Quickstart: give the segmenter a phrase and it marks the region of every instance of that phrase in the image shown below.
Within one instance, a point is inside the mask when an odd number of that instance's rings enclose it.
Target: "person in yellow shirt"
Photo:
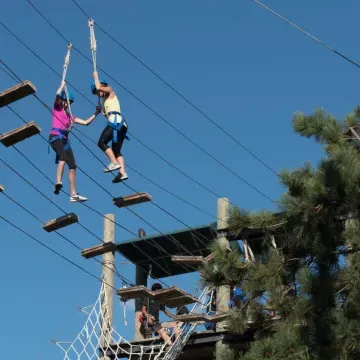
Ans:
[[[100,137],[98,143],[99,148],[106,154],[109,159],[110,163],[104,170],[104,172],[111,172],[119,169],[119,172],[113,180],[112,183],[117,183],[128,179],[128,176],[125,170],[125,161],[121,151],[122,146],[125,139],[128,139],[127,135],[128,126],[121,112],[120,103],[113,89],[109,86],[107,81],[103,80],[99,80],[98,73],[95,71],[93,75],[94,80],[91,86],[91,90],[94,95],[98,95],[99,99],[99,105],[101,106],[103,113],[107,119],[107,124]],[[112,145],[111,147],[107,144],[112,140]]]

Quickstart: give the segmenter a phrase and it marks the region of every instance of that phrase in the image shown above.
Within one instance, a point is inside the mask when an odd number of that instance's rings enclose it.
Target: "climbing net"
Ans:
[[[131,344],[116,331],[111,324],[108,312],[106,286],[103,281],[99,295],[95,304],[81,309],[81,311],[87,314],[87,319],[82,329],[73,342],[64,342],[54,341],[54,343],[62,349],[64,353],[64,360],[99,360],[97,359],[116,360],[126,358],[130,360],[136,359],[140,360],[144,357],[156,360],[166,360],[175,359],[180,353],[197,325],[196,323],[184,323],[179,326],[180,329],[178,337],[174,340],[174,335],[172,335],[173,343],[171,347],[166,348],[162,340],[160,344],[145,345]],[[189,313],[200,313],[207,307],[205,303],[208,289],[204,289],[198,300]]]

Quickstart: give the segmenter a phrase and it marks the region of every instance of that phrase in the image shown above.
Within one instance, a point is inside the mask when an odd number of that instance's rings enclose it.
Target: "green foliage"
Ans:
[[[314,167],[307,163],[297,170],[283,170],[280,175],[280,181],[287,189],[278,202],[280,210],[276,214],[268,211],[250,212],[235,207],[230,210],[229,229],[231,234],[242,240],[246,240],[255,254],[256,262],[245,263],[243,254],[236,251],[227,251],[214,243],[213,249],[215,256],[213,262],[204,265],[201,270],[205,283],[216,285],[239,285],[243,291],[245,298],[240,307],[230,311],[227,323],[229,331],[240,336],[253,333],[253,339],[243,354],[231,351],[222,359],[243,360],[274,359],[323,360],[360,360],[360,251],[360,197],[360,142],[350,129],[360,134],[360,106],[340,122],[321,108],[310,115],[296,113],[293,118],[293,128],[301,137],[312,138],[324,147],[326,156]],[[346,261],[339,255],[344,249],[351,252],[346,254]],[[274,317],[269,317],[269,311],[273,312]],[[272,245],[275,238],[277,247]]]

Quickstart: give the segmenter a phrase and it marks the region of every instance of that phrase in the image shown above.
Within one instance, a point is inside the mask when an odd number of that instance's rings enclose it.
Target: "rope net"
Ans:
[[[167,348],[163,341],[153,337],[153,344],[149,345],[132,344],[120,335],[111,324],[108,312],[106,286],[103,281],[99,295],[95,304],[79,310],[87,315],[86,321],[82,329],[73,342],[65,342],[53,341],[57,346],[61,348],[64,353],[64,360],[116,360],[126,358],[130,360],[142,360],[143,358],[155,360],[174,360],[181,352],[197,325],[196,323],[182,323],[179,327],[180,331],[178,336],[175,340],[173,334],[171,337],[173,344]],[[206,287],[189,313],[202,313],[206,306],[206,297],[209,291]]]

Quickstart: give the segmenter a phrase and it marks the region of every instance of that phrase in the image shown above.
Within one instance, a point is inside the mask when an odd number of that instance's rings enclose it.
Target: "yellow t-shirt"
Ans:
[[[108,97],[103,103],[103,107],[106,114],[113,111],[121,113],[120,103],[116,95],[114,93],[114,96],[112,98]],[[109,121],[113,123],[115,121],[115,117],[117,119],[117,123],[120,123],[122,118],[118,115],[110,115],[108,116],[107,116]]]

